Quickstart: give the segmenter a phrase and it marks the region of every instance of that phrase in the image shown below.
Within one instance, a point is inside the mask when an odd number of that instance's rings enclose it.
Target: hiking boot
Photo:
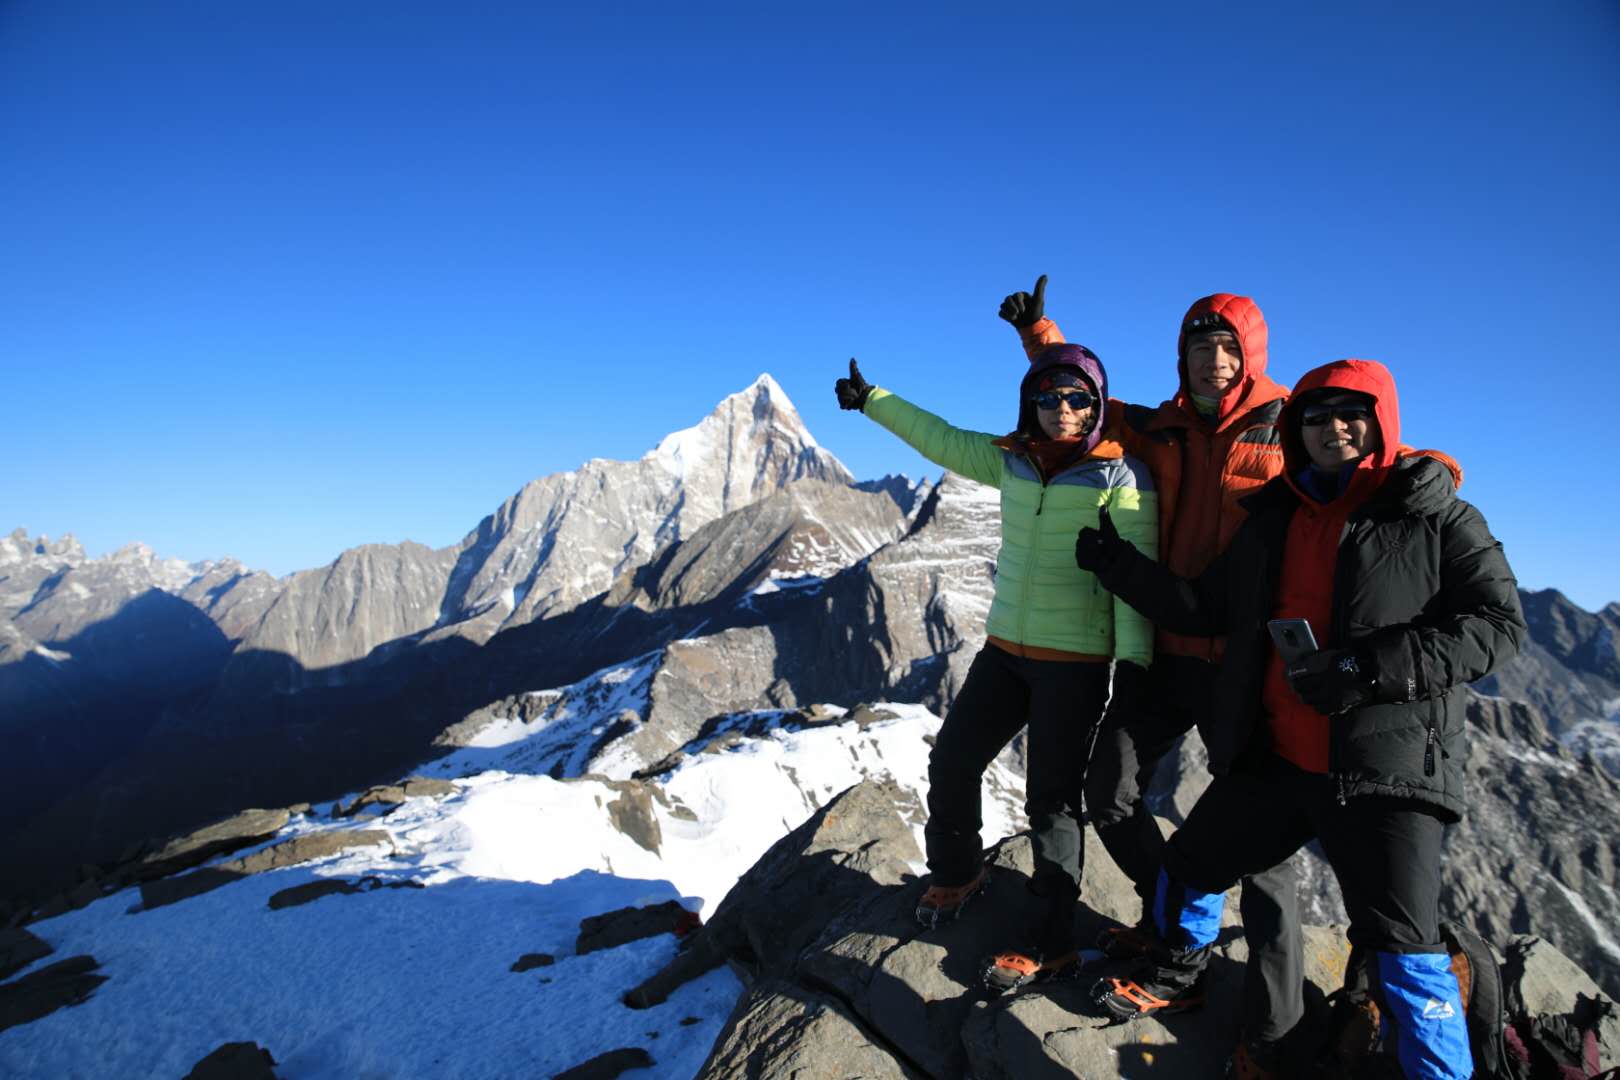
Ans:
[[[942,923],[956,919],[965,905],[986,886],[988,878],[988,869],[981,865],[976,876],[968,883],[957,886],[930,885],[921,897],[915,910],[915,918],[919,924],[928,929],[934,929]]]
[[[1005,994],[1032,984],[1073,980],[1079,975],[1082,966],[1077,952],[1071,950],[1046,961],[1041,960],[1038,953],[1005,952],[997,954],[988,960],[982,974],[983,986],[996,993]]]
[[[1146,916],[1134,926],[1106,927],[1096,938],[1096,946],[1109,960],[1131,960],[1153,955],[1157,949],[1162,951],[1163,944],[1150,917]]]
[[[1109,977],[1098,980],[1091,989],[1092,1002],[1115,1020],[1126,1021],[1149,1015],[1159,1016],[1191,1010],[1204,1004],[1206,981],[1205,966],[1209,950],[1207,946],[1200,949],[1172,953],[1166,962],[1143,964],[1132,978]]]

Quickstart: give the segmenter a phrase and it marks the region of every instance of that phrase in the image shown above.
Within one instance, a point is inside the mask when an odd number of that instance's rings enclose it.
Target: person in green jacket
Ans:
[[[988,764],[1027,726],[1026,806],[1036,859],[1030,889],[1046,900],[1044,916],[1025,949],[996,955],[985,968],[986,985],[999,990],[1073,973],[1078,968],[1074,921],[1083,859],[1082,792],[1093,736],[1108,701],[1111,660],[1150,664],[1154,631],[1146,619],[1102,589],[1096,577],[1074,565],[1073,542],[1079,528],[1097,524],[1106,506],[1117,529],[1144,551],[1157,551],[1157,499],[1147,467],[1104,436],[1108,390],[1106,372],[1097,357],[1083,346],[1061,343],[1038,355],[1020,382],[1017,429],[1005,437],[964,430],[863,379],[854,360],[835,388],[841,408],[862,411],[937,465],[1000,490],[1001,540],[986,639],[951,707],[930,754],[925,841],[930,880],[915,915],[929,929],[957,916],[986,880],[981,832],[981,781]],[[1109,709],[1132,704],[1114,700]]]

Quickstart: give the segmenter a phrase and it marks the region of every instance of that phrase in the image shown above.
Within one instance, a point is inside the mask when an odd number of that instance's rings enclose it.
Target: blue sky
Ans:
[[[837,410],[830,386],[854,354],[869,377],[968,427],[1002,431],[1012,423],[1021,353],[995,311],[1003,295],[1049,273],[1048,312],[1104,358],[1119,396],[1153,403],[1173,391],[1176,321],[1192,298],[1218,290],[1254,295],[1272,326],[1271,373],[1282,382],[1343,355],[1383,359],[1399,380],[1407,441],[1451,451],[1526,587],[1558,586],[1589,609],[1619,599],[1615,316],[1620,310],[1620,9],[1611,3],[1355,5],[1355,14],[1277,5],[1018,8],[995,15],[833,4],[783,15],[736,7],[687,14],[550,15],[539,5],[98,3],[15,0],[0,5],[0,355],[11,451],[0,477],[0,528],[76,534],[94,554],[137,540],[187,560],[228,554],[277,574],[321,564],[364,541],[452,544],[526,481],[594,457],[633,458],[766,370],[777,376],[818,438],[861,476],[938,473],[872,423]]]

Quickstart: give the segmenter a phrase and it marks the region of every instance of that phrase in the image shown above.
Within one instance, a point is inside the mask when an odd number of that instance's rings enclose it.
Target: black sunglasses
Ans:
[[[1347,423],[1370,419],[1373,411],[1371,406],[1363,403],[1351,403],[1336,405],[1310,405],[1303,408],[1300,420],[1302,426],[1310,427],[1326,425],[1331,419],[1337,419]]]
[[[1094,404],[1093,396],[1082,389],[1065,392],[1052,391],[1037,393],[1030,399],[1042,410],[1056,410],[1062,401],[1076,411],[1086,409]]]

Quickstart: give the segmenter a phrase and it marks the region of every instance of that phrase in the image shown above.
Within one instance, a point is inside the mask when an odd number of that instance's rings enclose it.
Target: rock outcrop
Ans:
[[[340,830],[308,834],[285,840],[243,857],[200,869],[178,877],[163,878],[142,883],[140,887],[142,910],[149,910],[175,903],[227,885],[249,875],[296,865],[337,854],[350,849],[392,844],[391,837],[385,830]]]
[[[610,608],[628,604],[649,612],[743,600],[752,592],[803,587],[839,573],[900,536],[908,520],[900,505],[888,492],[869,492],[844,484],[806,480],[797,483],[704,525],[689,538],[664,546],[645,564],[617,579],[604,600]]]
[[[0,986],[0,1031],[36,1020],[61,1008],[81,1004],[108,978],[97,973],[100,966],[93,956],[81,955],[58,961]]]
[[[233,1042],[223,1044],[199,1061],[183,1080],[277,1080],[274,1070],[277,1063],[269,1051],[251,1042]]]
[[[923,931],[911,916],[923,882],[873,868],[903,866],[916,852],[888,790],[870,781],[843,793],[767,853],[726,898],[716,916],[667,970],[631,994],[637,1004],[649,1003],[703,967],[688,956],[729,962],[751,982],[700,1071],[701,1080],[792,1077],[823,1062],[840,1063],[832,1075],[1010,1080],[1037,1077],[1134,1075],[1146,1071],[1196,1079],[1222,1075],[1237,1032],[1245,944],[1235,925],[1224,925],[1209,970],[1209,1003],[1199,1012],[1123,1025],[1105,1022],[1086,1001],[1087,978],[993,998],[978,988],[983,962],[998,949],[1022,946],[1021,931],[1032,924],[1035,899],[1026,891],[1033,855],[1027,836],[1014,836],[991,849],[992,885],[958,922]],[[1585,974],[1541,940],[1519,937],[1506,940],[1510,994],[1538,1012],[1566,1012],[1600,991]],[[1086,863],[1079,920],[1082,939],[1135,913],[1136,898],[1129,884],[1104,856]],[[1349,951],[1342,926],[1306,927],[1306,993],[1310,1030],[1319,1030],[1326,995],[1340,985]],[[858,856],[866,871],[839,875],[832,889],[817,876]],[[1603,1028],[1606,1062],[1620,1052],[1620,1020]],[[813,911],[790,911],[781,903],[804,890],[815,893]],[[782,933],[737,933],[751,919],[788,930]]]
[[[1620,890],[1615,838],[1620,836],[1620,781],[1588,757],[1578,757],[1555,738],[1534,706],[1475,696],[1469,702],[1468,812],[1462,822],[1448,830],[1442,911],[1448,917],[1472,927],[1489,940],[1501,941],[1513,934],[1538,933],[1586,970],[1611,995],[1620,996]]]

